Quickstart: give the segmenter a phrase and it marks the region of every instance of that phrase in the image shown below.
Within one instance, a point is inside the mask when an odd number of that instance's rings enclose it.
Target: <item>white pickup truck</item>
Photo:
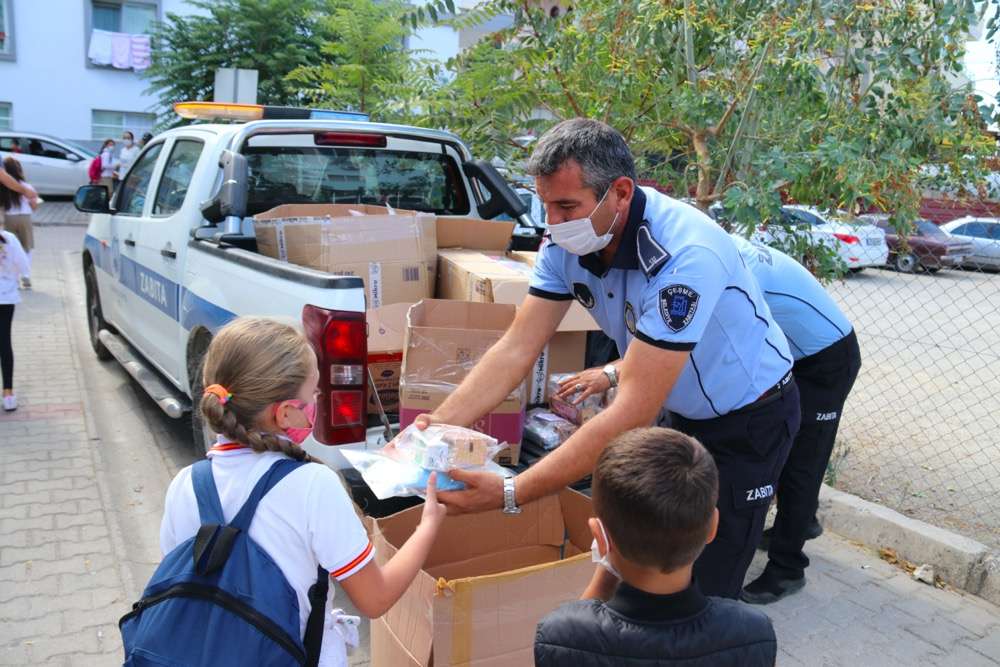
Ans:
[[[248,107],[263,119],[239,124],[194,124],[161,133],[145,146],[113,196],[102,186],[83,186],[74,199],[78,209],[92,214],[83,249],[90,341],[100,359],[116,358],[171,418],[191,418],[194,445],[200,449],[213,442],[190,399],[201,395],[200,366],[214,332],[240,314],[300,318],[319,356],[323,396],[318,405],[315,439],[325,445],[360,443],[382,430],[369,427],[366,412],[367,393],[365,295],[361,280],[291,265],[257,253],[251,216],[284,203],[351,203],[380,204],[450,216],[493,218],[502,213],[520,220],[519,246],[537,246],[538,235],[521,201],[488,162],[476,161],[458,138],[447,132],[359,121],[318,119],[329,113],[286,108]],[[182,115],[217,118],[231,112],[234,105],[187,104]],[[309,450],[329,453],[329,449],[310,442]]]

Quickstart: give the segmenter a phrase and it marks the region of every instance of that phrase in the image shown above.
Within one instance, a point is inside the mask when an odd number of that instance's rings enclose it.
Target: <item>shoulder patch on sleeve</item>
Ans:
[[[699,299],[699,294],[691,288],[685,285],[671,285],[661,289],[659,293],[659,302],[660,312],[664,322],[671,331],[676,333],[687,327],[695,316]]]
[[[650,231],[648,221],[643,221],[639,226],[636,237],[637,253],[640,265],[647,278],[655,276],[658,272],[671,258],[670,253],[654,239]]]

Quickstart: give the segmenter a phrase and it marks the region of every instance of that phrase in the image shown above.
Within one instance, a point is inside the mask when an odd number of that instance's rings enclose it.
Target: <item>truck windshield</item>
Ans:
[[[345,147],[303,147],[259,146],[244,148],[250,171],[248,214],[253,215],[281,204],[298,203],[328,203],[388,205],[395,208],[430,212],[441,215],[467,215],[470,209],[467,192],[457,163],[449,156],[438,153]]]

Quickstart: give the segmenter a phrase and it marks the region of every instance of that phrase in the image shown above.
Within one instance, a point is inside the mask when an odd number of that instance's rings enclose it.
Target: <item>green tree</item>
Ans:
[[[410,25],[402,19],[411,6],[402,0],[340,0],[329,14],[319,19],[319,25],[325,36],[319,63],[300,65],[287,76],[287,83],[301,96],[313,104],[369,113],[378,120],[402,120],[410,117],[415,92],[430,83],[434,76],[433,67],[422,61],[406,47],[406,39],[411,33]]]
[[[641,175],[671,184],[677,194],[691,194],[703,208],[721,201],[745,229],[774,217],[783,196],[833,209],[873,205],[911,215],[928,180],[964,184],[977,179],[995,145],[980,125],[992,112],[953,82],[961,69],[962,47],[976,15],[972,0],[810,0],[806,2],[721,0],[578,0],[569,14],[554,20],[526,1],[488,0],[480,12],[510,11],[515,25],[462,55],[451,64],[455,79],[424,104],[425,123],[453,128],[483,153],[517,161],[531,149],[516,138],[531,130],[537,134],[559,120],[580,115],[605,120],[623,132],[637,154]]]
[[[167,13],[166,18],[154,31],[152,39],[153,50],[151,67],[145,73],[150,83],[149,92],[158,95],[160,120],[163,124],[174,125],[180,122],[171,112],[172,103],[185,100],[212,100],[215,72],[217,68],[230,67],[258,70],[258,103],[291,106],[302,100],[296,88],[285,77],[298,67],[322,62],[320,46],[325,37],[320,24],[324,3],[319,0],[187,0],[201,13],[188,16]]]

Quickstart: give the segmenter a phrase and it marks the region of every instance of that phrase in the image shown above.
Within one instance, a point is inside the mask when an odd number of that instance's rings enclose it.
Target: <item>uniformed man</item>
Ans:
[[[861,367],[860,349],[853,327],[824,288],[802,265],[781,252],[734,235],[740,253],[764,294],[774,319],[784,332],[794,358],[793,375],[800,391],[801,427],[778,482],[777,513],[773,528],[769,530],[768,563],[763,573],[743,590],[740,598],[749,603],[768,604],[797,591],[805,585],[804,572],[810,562],[802,549],[815,521],[819,492],[833,448],[844,404]]]
[[[452,511],[517,510],[517,506],[555,492],[590,473],[604,445],[620,433],[653,423],[664,404],[674,415],[674,427],[700,439],[716,459],[720,476],[720,522],[717,537],[695,564],[695,576],[704,594],[737,597],[763,528],[765,514],[799,423],[799,395],[791,374],[792,356],[784,335],[773,319],[760,291],[729,236],[697,209],[651,190],[636,187],[634,161],[622,135],[598,121],[576,119],[560,123],[540,139],[528,166],[545,206],[552,240],[540,250],[529,293],[504,337],[490,349],[455,392],[432,414],[420,416],[417,423],[470,424],[494,408],[522,381],[575,298],[587,309],[624,354],[617,375],[618,394],[612,405],[584,425],[558,449],[515,479],[503,481],[493,474],[456,471],[453,476],[467,484],[467,490],[438,495]]]

